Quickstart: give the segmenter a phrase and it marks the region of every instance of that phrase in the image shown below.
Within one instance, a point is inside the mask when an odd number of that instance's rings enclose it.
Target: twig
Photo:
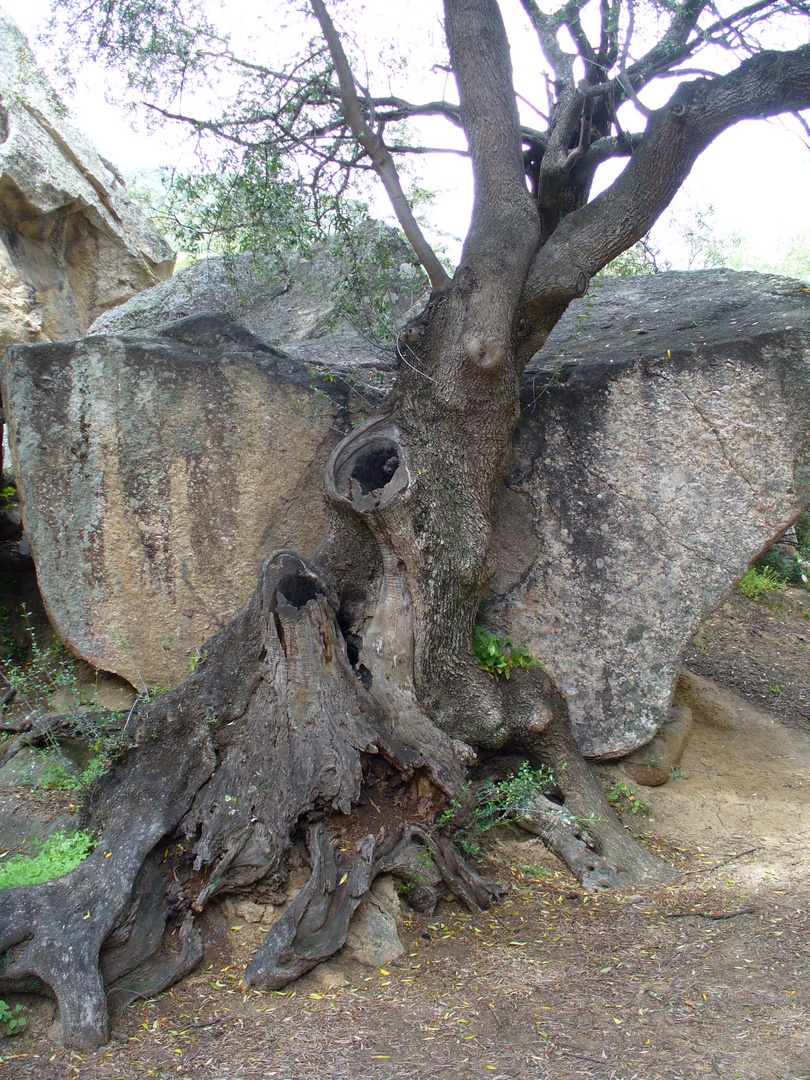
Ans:
[[[581,1048],[570,1045],[557,1043],[556,1046],[562,1052],[571,1055],[588,1062],[604,1066],[605,1060],[595,1059],[586,1055]]]
[[[396,351],[398,358],[416,373],[422,376],[429,381],[435,383],[435,379],[425,372],[418,368],[405,357],[400,347],[400,341],[397,339],[396,346]],[[406,346],[413,354],[413,350],[407,345]]]
[[[702,868],[697,870],[687,871],[685,876],[702,875],[708,875],[736,860],[748,855],[755,854],[759,848],[753,847],[731,855],[717,863],[709,869]]]
[[[338,34],[322,0],[310,0],[310,5],[329,48],[338,78],[343,115],[356,141],[364,148],[384,186],[403,231],[428,275],[433,291],[441,291],[449,287],[451,281],[425,237],[415,218],[401,186],[396,167],[379,134],[373,131],[366,120],[355,87],[355,80]]]
[[[705,918],[716,921],[734,918],[741,915],[752,914],[756,913],[757,909],[753,907],[748,907],[736,911],[715,913],[705,912],[684,912],[668,913],[664,915],[664,918],[672,919],[693,917],[700,918]]]

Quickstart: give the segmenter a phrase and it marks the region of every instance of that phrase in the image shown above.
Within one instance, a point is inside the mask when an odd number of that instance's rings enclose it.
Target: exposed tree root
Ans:
[[[164,714],[161,738],[147,738],[138,749],[131,751],[109,779],[105,792],[90,823],[101,838],[95,852],[71,873],[50,883],[0,892],[0,951],[3,955],[0,989],[13,991],[50,988],[58,1000],[65,1042],[80,1048],[94,1048],[108,1038],[107,999],[99,967],[100,951],[109,937],[119,949],[125,934],[135,883],[156,844],[174,829],[190,802],[190,795],[209,779],[215,763],[207,733],[186,714],[173,710]],[[139,963],[141,949],[127,960]]]
[[[522,810],[516,822],[524,829],[540,837],[554,854],[558,856],[587,890],[596,891],[664,883],[677,876],[673,870],[638,844],[622,825],[606,798],[598,781],[583,758],[564,719],[555,719],[535,746],[536,753],[552,768],[560,801],[537,795],[532,805]]]
[[[351,917],[376,876],[384,871],[398,877],[405,883],[411,906],[432,911],[443,891],[459,899],[473,912],[485,911],[506,889],[483,879],[462,860],[447,837],[434,839],[422,829],[411,827],[404,834],[368,836],[358,843],[352,861],[339,850],[340,840],[330,836],[322,825],[316,825],[307,836],[313,871],[307,885],[292,901],[282,917],[271,929],[242,979],[245,986],[278,989],[333,955],[345,944]]]
[[[419,745],[406,741],[358,680],[347,659],[325,583],[295,555],[284,551],[266,561],[249,610],[209,644],[206,663],[183,687],[154,701],[133,727],[133,744],[94,791],[84,824],[100,838],[96,851],[69,875],[47,884],[0,892],[0,990],[50,989],[58,999],[65,1042],[82,1049],[100,1045],[108,1038],[107,992],[111,987],[125,1000],[161,989],[189,970],[202,954],[192,919],[215,894],[243,890],[258,882],[276,895],[286,884],[285,854],[298,821],[312,812],[345,820],[362,796],[364,762],[379,760],[400,781],[400,822],[419,821],[419,810],[462,795],[463,773],[449,737],[427,722],[420,726]],[[344,864],[324,828],[312,832],[313,879],[265,943],[247,978],[279,986],[342,946],[351,914],[376,873],[405,864],[401,829],[357,843],[355,862]],[[443,884],[454,883],[465,902],[488,903],[492,895],[466,867],[446,856],[437,860]],[[169,960],[163,948],[167,921],[179,918],[180,953]],[[173,884],[163,874],[164,855],[170,847],[181,872]],[[426,892],[425,901],[435,903],[436,889]]]
[[[334,838],[329,836],[321,825],[312,828],[307,839],[312,863],[312,873],[306,886],[293,900],[280,920],[273,926],[243,977],[244,986],[277,990],[332,955],[345,943],[350,920],[360,901],[372,883],[376,868],[375,850],[377,843],[371,835],[357,845],[356,856],[351,864],[344,859]]]

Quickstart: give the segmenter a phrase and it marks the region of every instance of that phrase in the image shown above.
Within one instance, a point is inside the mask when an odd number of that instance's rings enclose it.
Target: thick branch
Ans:
[[[526,282],[519,311],[525,329],[519,352],[525,360],[538,346],[538,333],[548,333],[548,313],[561,310],[580,293],[580,285],[643,236],[670,202],[701,152],[724,130],[742,119],[761,118],[810,107],[810,44],[789,53],[763,52],[743,62],[736,70],[725,76],[682,84],[667,105],[653,114],[646,131],[628,166],[615,182],[592,202],[566,217],[535,259]]]
[[[339,81],[344,116],[355,138],[369,154],[374,168],[382,181],[404,233],[427,273],[434,291],[442,291],[449,283],[449,278],[418,225],[400,183],[396,167],[382,140],[369,126],[364,117],[360,101],[355,90],[355,81],[341,42],[322,0],[310,0],[312,10],[320,25],[334,62]]]
[[[556,36],[560,23],[560,18],[542,13],[535,0],[521,0],[521,4],[529,17],[537,33],[541,47],[546,58],[554,70],[555,78],[560,89],[564,86],[573,87],[574,83],[573,64],[574,57],[564,52],[560,46]]]
[[[460,110],[458,105],[444,101],[434,101],[421,104],[414,104],[398,97],[371,98],[375,113],[379,120],[386,122],[403,120],[415,116],[441,116],[461,128]]]
[[[462,257],[462,264],[475,260],[477,255],[497,246],[500,252],[510,249],[513,242],[523,247],[526,230],[531,230],[536,219],[536,212],[526,188],[520,126],[514,92],[508,42],[496,0],[445,0],[445,20],[447,39],[461,103],[461,116],[472,159],[475,188],[472,221]]]

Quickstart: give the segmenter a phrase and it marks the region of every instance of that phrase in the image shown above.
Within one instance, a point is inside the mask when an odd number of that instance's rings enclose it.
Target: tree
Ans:
[[[497,0],[444,0],[444,27],[457,100],[416,104],[360,86],[324,0],[309,0],[321,37],[302,59],[282,72],[236,59],[194,4],[186,11],[180,0],[64,0],[74,32],[98,51],[135,61],[133,83],[155,91],[158,70],[186,77],[217,62],[258,75],[262,97],[241,96],[241,116],[205,122],[160,104],[163,111],[231,143],[248,174],[264,160],[319,219],[343,215],[353,171],[373,169],[433,287],[427,306],[399,335],[400,375],[383,413],[352,430],[333,453],[324,478],[336,513],[333,532],[310,566],[286,550],[267,560],[249,609],[208,645],[206,660],[187,683],[149,705],[136,720],[132,745],[94,790],[84,815],[100,844],[82,865],[59,881],[0,895],[2,989],[50,987],[60,1001],[64,1038],[75,1046],[96,1046],[108,1036],[105,985],[143,994],[167,986],[200,960],[194,917],[214,894],[254,886],[284,888],[284,856],[294,829],[306,825],[313,877],[271,932],[244,977],[247,985],[281,986],[339,948],[352,913],[374,875],[386,869],[409,882],[411,902],[429,907],[447,887],[472,908],[484,907],[498,891],[468,867],[453,848],[452,833],[471,813],[465,767],[476,752],[512,751],[554,770],[553,789],[534,792],[520,814],[590,887],[667,879],[668,872],[621,830],[567,730],[565,701],[543,670],[532,666],[498,682],[481,670],[471,648],[476,614],[493,569],[490,520],[517,419],[521,372],[570,302],[585,292],[591,276],[644,235],[671,199],[700,152],[731,123],[810,107],[810,45],[774,52],[761,44],[780,21],[794,19],[806,33],[808,7],[790,0],[761,0],[723,12],[706,0],[641,4],[626,0],[570,1],[549,15],[533,0],[521,0],[548,62],[546,128],[530,131],[518,116],[507,38]],[[415,144],[388,145],[388,128],[424,115],[441,116],[464,132],[475,184],[472,219],[457,270],[449,275],[425,239],[402,187],[395,159]],[[588,202],[596,167],[612,156],[627,157],[627,167],[606,191]],[[665,105],[649,110],[639,96],[660,79],[677,84]],[[626,131],[617,111],[630,101],[643,121],[640,131]],[[167,919],[181,945],[173,954],[159,949]],[[383,778],[385,799],[363,798],[364,789]]]

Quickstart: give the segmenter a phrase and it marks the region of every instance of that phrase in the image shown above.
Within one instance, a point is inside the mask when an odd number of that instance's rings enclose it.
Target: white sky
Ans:
[[[810,151],[800,137],[798,125],[786,118],[769,121],[744,122],[723,134],[699,159],[672,207],[676,213],[688,213],[688,207],[714,205],[716,226],[721,233],[739,233],[752,253],[763,258],[775,258],[799,234],[807,234],[810,243]],[[103,155],[116,163],[126,177],[178,161],[183,136],[178,132],[134,133],[128,115],[105,102],[98,82],[94,91],[80,81],[76,96],[68,101],[75,117]],[[438,192],[437,207],[431,215],[445,231],[461,237],[466,230],[470,198],[465,163],[455,156],[433,157],[426,185]],[[50,10],[47,0],[0,0],[0,4],[28,36],[47,75],[49,58],[38,48],[37,35]],[[512,34],[518,50],[533,48],[532,34]],[[516,1],[503,3],[508,23],[521,18]],[[388,206],[382,201],[371,209],[382,215]],[[240,3],[240,16],[244,24],[245,14]]]

